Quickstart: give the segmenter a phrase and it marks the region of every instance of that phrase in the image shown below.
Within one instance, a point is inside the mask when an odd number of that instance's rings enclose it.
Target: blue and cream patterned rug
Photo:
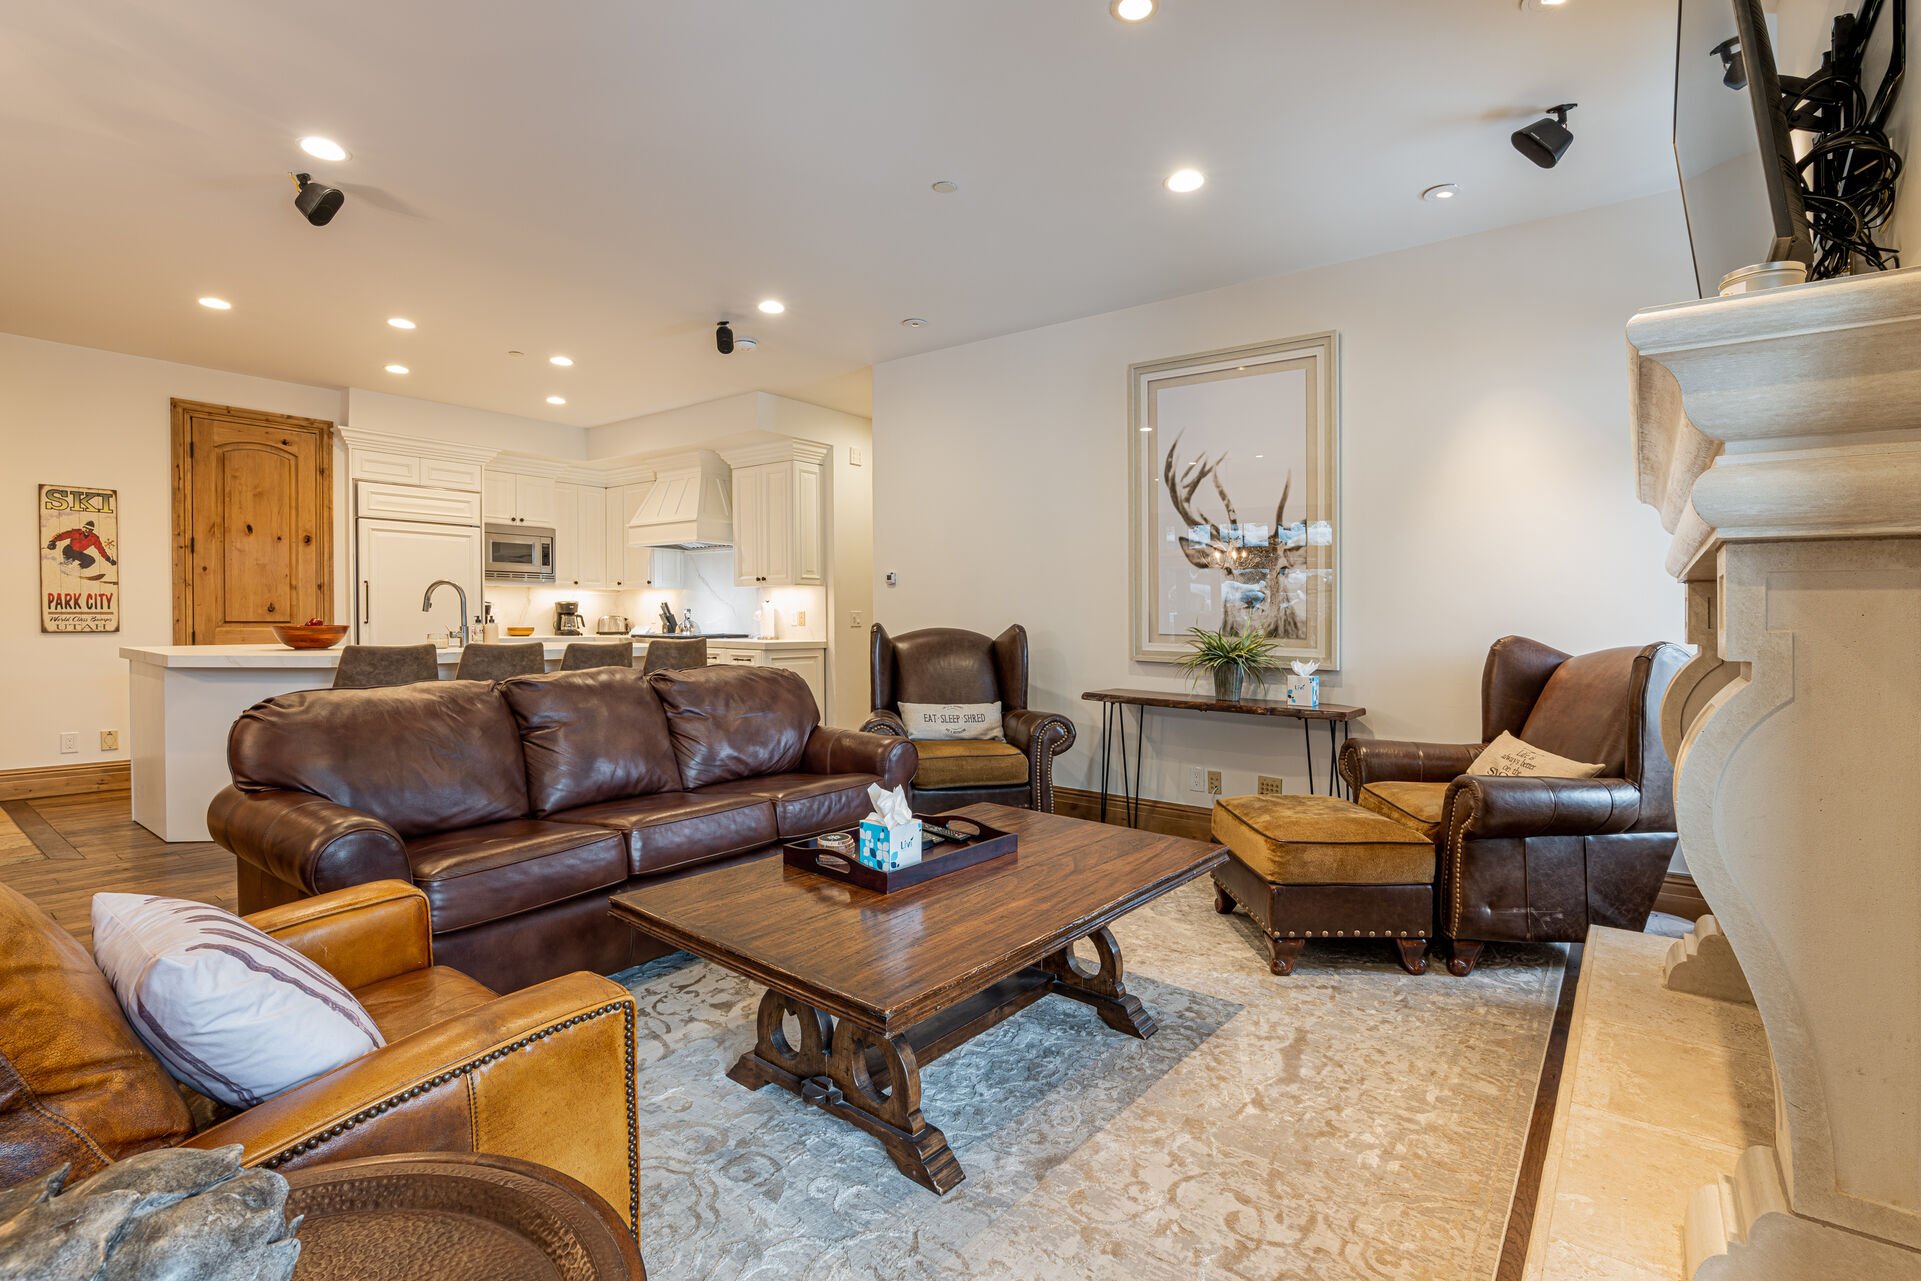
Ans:
[[[1386,945],[1310,945],[1292,978],[1268,975],[1260,936],[1244,915],[1217,916],[1205,877],[1118,922],[1129,986],[1159,1018],[1160,1031],[1146,1043],[1112,1033],[1089,1009],[1060,998],[1045,999],[923,1070],[923,1112],[946,1136],[968,1177],[942,1198],[898,1175],[878,1142],[774,1087],[751,1093],[723,1075],[752,1041],[759,989],[727,971],[681,954],[618,975],[639,998],[643,1250],[652,1281],[829,1281],[935,1277],[1189,1279],[1492,1278],[1564,966],[1560,950],[1546,947],[1491,948],[1471,978],[1403,973]]]

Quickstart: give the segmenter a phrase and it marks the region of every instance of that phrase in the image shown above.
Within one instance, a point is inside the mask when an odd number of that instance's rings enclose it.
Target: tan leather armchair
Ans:
[[[22,895],[0,887],[0,1188],[70,1163],[77,1179],[117,1159],[155,1147],[243,1145],[245,1164],[285,1170],[354,1157],[414,1151],[482,1152],[520,1157],[564,1172],[593,1188],[638,1231],[637,1113],[633,1085],[636,1007],[628,991],[605,978],[578,972],[501,997],[459,971],[433,964],[427,899],[420,889],[381,880],[252,914],[247,920],[325,967],[363,1003],[388,1042],[383,1048],[248,1110],[200,1125],[182,1092],[135,1036],[88,951]]]
[[[1354,739],[1342,745],[1340,772],[1362,805],[1421,831],[1436,842],[1441,933],[1449,939],[1451,973],[1468,974],[1488,941],[1581,942],[1594,924],[1641,930],[1646,922],[1676,847],[1671,767],[1659,734],[1660,700],[1688,653],[1668,642],[1572,656],[1528,638],[1509,636],[1492,645],[1483,672],[1481,743],[1441,744]],[[1464,773],[1485,746],[1504,731],[1557,755],[1606,766],[1601,776],[1590,779],[1469,776]]]
[[[940,812],[983,801],[1053,812],[1053,759],[1074,745],[1077,730],[1067,717],[1028,708],[1028,648],[1025,628],[1016,623],[994,638],[963,629],[929,628],[892,637],[877,623],[871,629],[870,672],[873,710],[863,728],[864,732],[907,737],[898,709],[902,702],[934,704],[1001,703],[1004,741],[915,742],[920,757],[908,792],[911,804],[920,812]]]

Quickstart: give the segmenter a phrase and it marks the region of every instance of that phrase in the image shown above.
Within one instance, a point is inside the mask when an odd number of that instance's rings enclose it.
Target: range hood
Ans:
[[[720,456],[706,449],[652,460],[657,475],[643,496],[628,527],[628,545],[638,547],[655,547],[691,550],[729,546],[735,541],[731,504],[731,469]]]

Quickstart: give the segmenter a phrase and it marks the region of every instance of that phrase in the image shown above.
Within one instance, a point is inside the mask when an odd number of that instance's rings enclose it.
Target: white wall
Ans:
[[[343,394],[336,389],[297,385],[0,333],[0,525],[8,552],[0,557],[0,683],[7,728],[0,736],[0,770],[127,758],[98,750],[98,730],[118,728],[127,747],[127,667],[117,652],[122,645],[172,644],[170,398],[190,399],[337,421],[343,412]],[[49,635],[39,632],[36,492],[40,483],[68,483],[119,490],[123,629],[115,635]],[[58,735],[77,730],[82,750],[77,756],[58,753]]]
[[[1681,637],[1681,590],[1661,571],[1667,541],[1654,512],[1634,501],[1622,325],[1637,308],[1694,296],[1679,196],[1669,195],[1171,300],[883,364],[874,370],[875,611],[890,631],[951,624],[993,634],[1014,621],[1027,625],[1032,649],[1031,705],[1072,715],[1083,735],[1059,771],[1064,786],[1090,786],[1098,763],[1100,714],[1080,693],[1105,686],[1185,688],[1175,668],[1130,661],[1127,365],[1333,328],[1342,336],[1342,669],[1324,682],[1324,700],[1368,706],[1363,735],[1460,741],[1478,737],[1478,673],[1491,640],[1522,632],[1571,651]],[[1253,792],[1256,772],[1284,774],[1289,792],[1306,788],[1302,735],[1296,723],[1261,718],[1150,712],[1146,796],[1205,804],[1185,787],[1188,764],[1223,768],[1227,792]],[[1322,785],[1326,740],[1316,733],[1314,765]],[[901,574],[896,589],[877,581],[888,570]]]
[[[356,388],[348,390],[346,424],[356,429],[571,460],[586,459],[588,429]]]

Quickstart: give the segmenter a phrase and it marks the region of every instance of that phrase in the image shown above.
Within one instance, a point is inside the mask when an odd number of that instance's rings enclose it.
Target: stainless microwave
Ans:
[[[489,525],[485,528],[486,552],[485,577],[490,580],[535,583],[554,583],[556,575],[554,560],[554,532],[548,529]]]

